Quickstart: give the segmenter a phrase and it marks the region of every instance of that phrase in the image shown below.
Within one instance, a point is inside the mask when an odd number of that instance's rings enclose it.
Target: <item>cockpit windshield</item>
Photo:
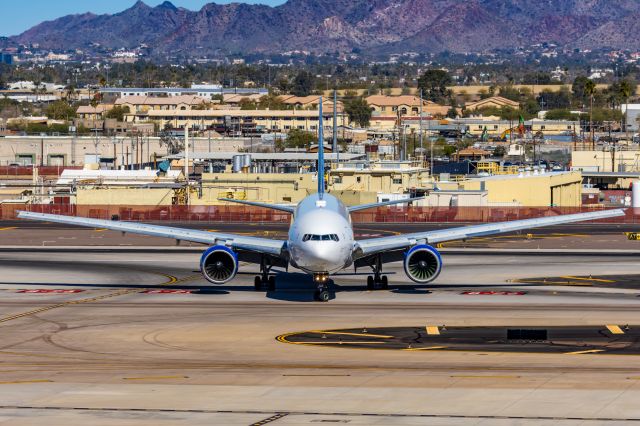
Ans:
[[[304,242],[311,241],[333,241],[338,242],[339,238],[337,234],[326,234],[322,235],[314,234],[305,234],[303,237],[302,241]]]

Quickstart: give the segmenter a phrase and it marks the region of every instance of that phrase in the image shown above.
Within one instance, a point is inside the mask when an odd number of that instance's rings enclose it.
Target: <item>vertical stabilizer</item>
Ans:
[[[318,185],[318,193],[321,199],[324,193],[325,183],[324,181],[325,177],[325,173],[324,169],[325,165],[324,156],[324,144],[323,129],[324,125],[323,114],[323,99],[321,96],[319,99],[319,111],[318,134],[318,165],[317,169],[318,173],[317,179]]]

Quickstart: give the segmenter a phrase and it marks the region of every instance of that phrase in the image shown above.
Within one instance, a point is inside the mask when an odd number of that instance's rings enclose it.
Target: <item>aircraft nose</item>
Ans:
[[[343,259],[341,259],[341,254],[336,245],[330,242],[320,242],[322,243],[310,244],[306,247],[305,254],[305,258],[307,266],[315,270],[328,270],[333,269],[343,263]]]

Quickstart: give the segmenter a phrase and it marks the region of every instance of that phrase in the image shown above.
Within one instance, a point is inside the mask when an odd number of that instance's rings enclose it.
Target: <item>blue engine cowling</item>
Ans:
[[[205,278],[210,282],[214,284],[219,285],[226,283],[234,278],[238,271],[238,258],[236,253],[228,247],[218,245],[208,248],[202,255],[200,262],[200,269]]]
[[[405,255],[403,263],[406,275],[414,282],[422,284],[430,282],[436,279],[440,273],[442,268],[442,260],[439,252],[434,247],[427,245],[416,245],[409,250]]]

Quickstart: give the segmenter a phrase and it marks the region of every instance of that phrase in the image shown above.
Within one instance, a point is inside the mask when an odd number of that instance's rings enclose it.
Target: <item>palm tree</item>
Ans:
[[[589,126],[591,134],[592,145],[592,149],[594,149],[594,139],[593,116],[593,103],[594,95],[596,91],[596,84],[590,79],[585,82],[584,93],[590,97],[590,113]]]
[[[631,84],[626,80],[620,81],[619,89],[619,93],[621,97],[625,100],[625,134],[626,134],[625,138],[628,142],[629,138],[628,129],[628,99],[632,93],[632,89]]]

